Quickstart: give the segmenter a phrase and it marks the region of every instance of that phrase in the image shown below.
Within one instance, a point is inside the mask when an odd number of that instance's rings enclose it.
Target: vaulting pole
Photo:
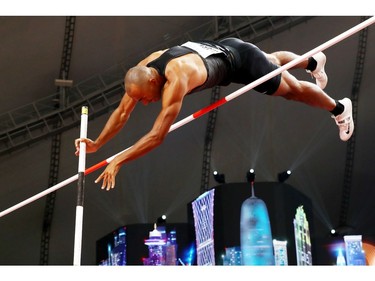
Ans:
[[[375,17],[373,16],[328,41],[282,66],[262,77],[230,94],[214,103],[173,124],[170,129],[169,132],[173,131],[192,121],[218,107],[232,100],[259,85],[289,69],[306,59],[336,44],[363,29],[369,26],[375,22]],[[1,212],[0,217],[2,217],[54,191],[78,179],[78,174],[44,191]],[[118,155],[132,147],[128,147],[128,148],[116,154],[85,170],[84,175],[87,175],[107,165]]]
[[[84,191],[85,173],[86,148],[86,142],[80,142],[79,160],[78,169],[77,195],[76,216],[75,232],[74,247],[74,254],[73,265],[81,265],[81,256],[82,240],[83,218]],[[83,105],[81,115],[81,119],[80,138],[87,138],[88,111],[88,107]]]

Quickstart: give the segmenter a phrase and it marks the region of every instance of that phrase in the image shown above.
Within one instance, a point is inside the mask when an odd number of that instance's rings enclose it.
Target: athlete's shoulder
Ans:
[[[140,65],[145,66],[150,62],[160,57],[163,53],[167,51],[169,49],[165,49],[163,50],[159,50],[152,53],[148,56],[139,62],[137,65]]]

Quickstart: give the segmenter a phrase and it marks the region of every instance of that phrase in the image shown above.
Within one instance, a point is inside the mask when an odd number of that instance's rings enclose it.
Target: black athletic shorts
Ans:
[[[218,42],[231,50],[235,58],[235,67],[234,72],[232,75],[232,82],[246,85],[254,81],[280,67],[268,61],[263,52],[256,46],[252,44],[236,38],[227,38]],[[281,79],[281,73],[254,88],[258,92],[272,95],[279,87]]]

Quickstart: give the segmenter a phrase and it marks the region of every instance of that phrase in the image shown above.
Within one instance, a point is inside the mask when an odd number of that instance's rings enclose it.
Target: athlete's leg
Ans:
[[[339,100],[335,100],[319,87],[312,83],[298,80],[287,71],[283,71],[280,84],[277,90],[272,96],[280,96],[290,100],[301,102],[307,105],[326,110],[332,113],[332,116],[339,128],[339,133],[341,140],[346,141],[352,136],[354,129],[354,124],[352,116],[352,104],[350,99],[346,98]]]
[[[298,59],[300,56],[292,52],[286,51],[279,51],[269,54],[265,53],[266,56],[268,60],[277,65],[281,66],[286,64],[293,60]],[[301,62],[290,69],[306,69],[308,65],[308,59],[306,59]]]
[[[327,111],[331,111],[335,108],[336,104],[335,100],[315,84],[305,81],[298,80],[292,75],[287,71],[283,71],[280,84],[277,90],[273,95],[276,96],[281,96],[287,99],[301,102],[311,106],[316,107],[327,110]]]
[[[322,90],[326,87],[328,80],[325,70],[326,56],[321,51],[314,56],[304,60],[289,69],[304,69],[312,75],[316,79],[316,83]],[[265,54],[268,60],[272,62],[277,65],[281,66],[286,64],[293,60],[298,59],[300,56],[292,52],[286,51],[279,51],[269,54]]]

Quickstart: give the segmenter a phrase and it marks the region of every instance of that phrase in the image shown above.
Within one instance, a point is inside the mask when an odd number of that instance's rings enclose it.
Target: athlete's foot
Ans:
[[[341,140],[345,141],[349,140],[353,133],[354,129],[354,124],[352,114],[352,103],[350,99],[349,98],[345,98],[341,100],[338,101],[344,105],[344,109],[343,113],[337,116],[333,116],[331,117],[335,119],[335,121],[339,128],[339,135]]]
[[[324,89],[326,87],[328,80],[327,74],[325,73],[325,69],[324,69],[326,61],[326,56],[321,52],[320,52],[316,54],[312,57],[317,61],[317,65],[315,71],[305,70],[309,73],[316,79],[316,84],[322,89]]]

